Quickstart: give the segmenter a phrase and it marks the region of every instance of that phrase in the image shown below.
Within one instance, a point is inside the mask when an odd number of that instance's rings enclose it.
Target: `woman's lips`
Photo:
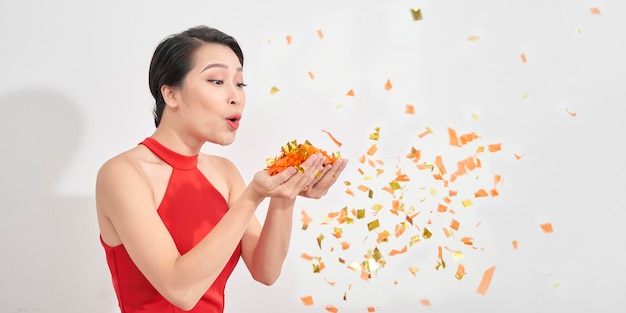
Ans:
[[[237,115],[236,115],[234,116],[233,116],[226,118],[226,121],[228,125],[232,130],[236,131],[239,127],[239,123],[241,116]]]

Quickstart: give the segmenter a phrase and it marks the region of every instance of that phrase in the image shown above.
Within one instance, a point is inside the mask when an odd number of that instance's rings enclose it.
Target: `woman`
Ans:
[[[346,166],[348,160],[342,159],[324,167],[324,157],[317,154],[310,156],[302,165],[303,173],[291,167],[272,177],[264,170],[255,174],[247,187],[236,167],[228,159],[199,153],[205,142],[228,146],[234,141],[245,104],[242,52],[236,40],[216,29],[200,26],[166,38],[155,50],[149,72],[150,90],[156,101],[155,114],[156,131],[137,146],[110,159],[99,170],[96,186],[96,201],[101,238],[121,311],[125,313],[146,312],[223,312],[225,283],[241,256],[255,281],[270,285],[277,279],[288,250],[295,199],[298,195],[318,199],[325,194]],[[255,216],[255,209],[268,196],[270,200],[263,227]]]

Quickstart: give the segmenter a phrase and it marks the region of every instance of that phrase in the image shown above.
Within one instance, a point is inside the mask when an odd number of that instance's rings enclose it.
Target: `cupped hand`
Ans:
[[[300,193],[309,186],[314,186],[320,179],[326,169],[322,166],[326,158],[320,154],[315,154],[307,158],[300,166],[303,172],[300,172],[293,167],[290,167],[271,177],[266,171],[260,171],[256,173],[250,185],[256,193],[262,197],[272,197],[294,199]]]
[[[347,166],[348,160],[346,159],[339,159],[330,164],[324,166],[321,172],[309,184],[305,185],[303,189],[299,193],[299,195],[304,197],[318,199],[325,195],[333,184],[335,183],[342,172]]]

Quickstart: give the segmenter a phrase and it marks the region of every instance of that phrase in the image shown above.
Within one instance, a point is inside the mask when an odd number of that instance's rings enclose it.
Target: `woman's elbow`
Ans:
[[[163,297],[171,303],[171,304],[184,311],[190,311],[196,306],[200,299],[202,295],[198,296],[193,293],[192,291],[188,290],[170,290],[164,293]]]
[[[253,275],[253,279],[258,282],[264,285],[269,286],[273,285],[278,279],[280,275],[280,272],[278,272],[274,274],[257,275]]]

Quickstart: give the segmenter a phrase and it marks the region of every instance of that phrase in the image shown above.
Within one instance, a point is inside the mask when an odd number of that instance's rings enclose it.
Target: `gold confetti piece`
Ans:
[[[543,232],[546,233],[551,233],[553,232],[553,228],[551,223],[543,223],[545,224],[540,224],[540,226]]]
[[[415,274],[420,270],[417,267],[409,266],[409,268],[408,268],[410,273],[414,276],[416,276]]]
[[[525,100],[531,95],[527,94],[524,94],[522,97],[523,100]]]
[[[420,241],[419,235],[415,235],[411,237],[409,244],[410,247],[414,245],[416,243]]]
[[[435,189],[431,188],[430,187],[429,193],[434,196],[435,194],[436,196],[437,191]]]
[[[390,188],[393,190],[397,190],[401,189],[401,188],[400,184],[396,181],[393,181],[389,183]]]
[[[367,226],[368,226],[368,230],[371,231],[379,227],[380,225],[380,224],[378,219],[374,219],[376,220],[370,222]]]
[[[287,35],[286,38],[287,44],[291,45],[290,44],[292,43],[292,39],[293,39],[291,35]]]
[[[386,91],[390,91],[392,89],[392,85],[390,79],[388,79],[385,84],[385,86],[384,86]]]
[[[376,212],[380,211],[383,207],[383,205],[379,204],[374,204],[371,209],[371,210]]]
[[[405,108],[405,113],[408,114],[414,115],[415,113],[414,106],[410,104],[407,104]]]
[[[521,55],[520,53],[520,58],[522,62],[522,63],[526,63],[527,61],[527,59],[524,53],[522,53]]]
[[[356,211],[358,212],[357,213],[356,215],[357,219],[363,219],[365,216],[365,209],[360,209]]]
[[[321,29],[318,29],[317,32],[317,36],[318,34],[319,39],[323,39],[324,35]]]
[[[372,140],[378,141],[379,139],[380,133],[379,135],[380,129],[380,127],[376,127],[373,133],[369,134],[369,139]]]
[[[597,7],[592,7],[591,9],[590,7],[590,12],[595,15],[601,15],[600,9]]]
[[[473,113],[472,112],[471,117],[474,121],[475,120],[479,120],[479,119],[478,115],[477,115]]]
[[[371,198],[369,199],[373,198],[373,191],[371,188],[368,192],[368,198]]]
[[[320,249],[321,249],[322,241],[324,239],[324,235],[322,234],[320,234],[317,238],[317,242]]]
[[[423,238],[427,239],[431,238],[432,234],[427,228],[424,228],[422,236]]]
[[[421,299],[420,301],[421,305],[426,306],[431,306],[431,302],[427,299]]]
[[[460,280],[464,277],[465,273],[465,269],[463,265],[462,264],[458,264],[457,270],[455,274],[455,278],[458,280]]]
[[[315,79],[315,77],[313,73],[312,72],[308,72],[308,76],[309,76],[311,80]]]
[[[453,258],[456,260],[460,260],[464,258],[464,254],[460,251],[458,250],[456,250],[452,252]]]
[[[355,96],[354,90],[352,89],[350,89],[346,94],[346,96],[353,96],[351,97]]]
[[[462,201],[463,208],[464,207],[468,207],[473,205],[473,203],[471,199],[466,199]]]
[[[485,295],[488,289],[492,279],[494,273],[496,268],[495,266],[490,267],[492,268],[487,269],[484,273],[480,283],[476,291],[478,294]]]
[[[386,230],[382,231],[384,232],[379,233],[376,241],[378,242],[376,243],[387,242],[388,240],[388,238],[390,234],[390,232]]]
[[[312,296],[308,295],[310,296],[305,296],[301,297],[301,299],[302,303],[306,306],[312,306],[314,303]]]
[[[273,86],[270,91],[270,95],[271,93],[272,95],[277,93],[278,91],[279,93],[279,89],[275,86]]]
[[[468,37],[467,40],[468,41],[473,42],[471,41],[476,41],[480,39],[480,37],[473,35],[472,35]]]
[[[412,8],[411,11],[412,17],[414,21],[418,21],[423,19],[422,15],[421,10],[420,8]]]
[[[553,286],[553,288],[556,288],[560,286],[562,284],[558,283],[555,283]]]

